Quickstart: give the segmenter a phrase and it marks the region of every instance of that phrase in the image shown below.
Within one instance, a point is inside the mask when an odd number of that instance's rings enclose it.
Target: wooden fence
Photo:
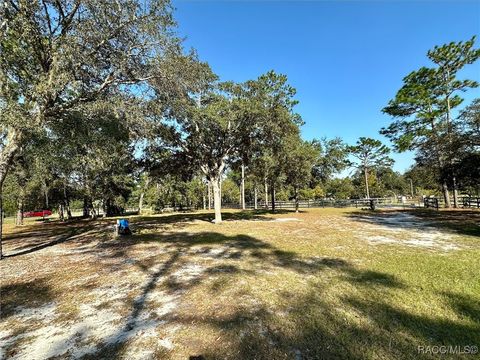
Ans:
[[[466,208],[480,208],[480,197],[463,197],[462,199],[463,207]]]
[[[462,196],[458,196],[458,202],[457,206],[465,208],[480,208],[480,197]],[[438,209],[445,206],[444,205],[445,202],[443,198],[424,198],[424,208],[433,208]],[[453,196],[452,198],[451,196],[450,201],[453,207],[454,201]]]
[[[359,208],[364,207],[370,207],[371,201],[374,201],[376,207],[415,207],[420,205],[416,199],[407,199],[403,202],[393,198],[374,198],[370,199],[329,199],[307,200],[300,200],[298,204],[300,208],[317,208],[334,207],[338,208],[351,207]],[[295,201],[275,201],[275,209],[294,209],[296,206]],[[238,209],[242,207],[237,203],[224,203],[221,207],[226,208]],[[264,201],[260,201],[256,204],[258,209],[266,208]],[[254,204],[252,203],[246,203],[246,209],[254,209]],[[268,203],[268,208],[271,208],[271,202]]]
[[[424,198],[424,207],[427,208],[433,208],[437,210],[439,209],[439,200],[436,198],[431,198],[428,197]]]

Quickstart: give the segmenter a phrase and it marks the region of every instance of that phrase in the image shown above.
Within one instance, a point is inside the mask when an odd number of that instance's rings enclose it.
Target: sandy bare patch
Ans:
[[[172,274],[172,277],[179,281],[190,281],[195,278],[196,278],[201,275],[205,268],[198,264],[192,263],[181,267],[183,268],[176,271]]]
[[[459,235],[447,233],[431,226],[422,219],[414,215],[406,213],[397,212],[386,216],[362,216],[362,230],[356,237],[360,239],[365,239],[371,244],[397,244],[423,248],[438,249],[447,251],[460,249],[460,246],[454,242]],[[383,233],[380,235],[375,235],[379,233]]]
[[[171,340],[167,338],[159,338],[157,331],[166,320],[159,320],[158,316],[164,316],[175,309],[177,299],[164,297],[162,304],[154,308],[157,317],[152,317],[150,310],[144,312],[134,320],[134,326],[128,327],[120,314],[108,309],[99,309],[91,304],[80,304],[80,312],[78,317],[73,321],[59,323],[54,304],[48,304],[40,308],[32,309],[23,309],[14,316],[25,323],[29,330],[14,336],[6,329],[0,331],[0,340],[4,349],[23,339],[27,339],[24,345],[20,345],[12,359],[26,359],[33,360],[61,356],[67,356],[76,359],[88,354],[94,354],[99,350],[98,345],[102,344],[106,346],[122,342],[129,342],[129,353],[128,358],[145,358],[135,354],[142,354],[142,344],[149,339],[154,338],[156,344],[169,350],[173,348]],[[0,358],[4,358],[5,354],[0,351]],[[161,297],[157,293],[156,302]],[[132,319],[127,319],[127,323],[131,323]]]

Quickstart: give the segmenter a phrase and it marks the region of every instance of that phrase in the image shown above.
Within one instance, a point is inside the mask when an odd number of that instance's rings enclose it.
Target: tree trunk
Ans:
[[[444,181],[442,185],[442,190],[444,198],[445,203],[445,207],[447,208],[451,208],[451,204],[450,200],[448,187],[446,182]]]
[[[254,190],[254,209],[256,210],[258,209],[257,198],[258,194],[257,196],[257,187],[255,183]]]
[[[45,181],[44,182],[44,188],[45,204],[45,209],[48,209],[49,207],[49,203],[48,188]]]
[[[454,208],[458,208],[458,191],[456,182],[456,178],[457,177],[453,176],[453,192]]]
[[[139,198],[138,209],[138,213],[140,216],[143,207],[144,193],[143,189],[142,191]]]
[[[207,185],[208,195],[208,210],[211,210],[211,205],[212,201],[211,196],[211,182],[209,181]]]
[[[96,219],[97,217],[97,212],[94,206],[92,205],[94,204],[91,204],[90,209],[90,218],[92,219]]]
[[[364,173],[366,189],[366,198],[369,199],[370,199],[369,189],[368,180],[368,172],[366,167],[364,167]]]
[[[2,233],[3,225],[3,198],[2,187],[0,184],[0,261],[3,257],[2,241],[3,235],[3,231]]]
[[[450,97],[448,94],[446,97],[446,102],[447,108],[446,112],[447,130],[449,146],[448,152],[450,153],[452,150],[452,145],[451,122],[451,110]],[[453,181],[454,201],[454,207],[457,208],[457,197],[456,180],[454,174],[452,177]],[[448,208],[451,208],[451,204],[449,196],[447,184],[444,182],[443,187],[444,185],[444,197],[446,189],[447,198],[444,205]],[[447,81],[449,77],[449,72],[448,69],[445,75],[445,80]],[[449,153],[449,159],[450,165],[453,165],[453,161]]]
[[[69,221],[72,217],[70,206],[69,198],[67,194],[66,187],[66,185],[64,181],[63,193],[64,197],[64,201],[65,209],[67,213],[67,218]]]
[[[0,203],[2,200],[2,194],[3,184],[12,163],[14,157],[19,150],[22,140],[22,135],[20,132],[13,130],[9,130],[7,134],[6,144],[2,149],[0,153]],[[0,207],[0,215],[2,218],[0,222],[0,260],[3,256],[2,250],[3,230],[3,202]]]
[[[268,209],[268,189],[267,178],[264,179],[265,195],[265,209],[269,210]]]
[[[241,205],[243,210],[245,210],[246,206],[245,208],[245,167],[243,163],[242,162],[241,171],[241,177],[242,175],[241,182],[241,197],[242,201]]]
[[[220,177],[216,177],[211,179],[211,183],[213,188],[214,208],[215,214],[215,221],[214,219],[215,224],[218,224],[222,222],[221,208],[221,204],[220,183]]]
[[[145,183],[142,189],[139,200],[138,209],[138,214],[140,215],[143,208],[144,195],[146,190],[148,189],[149,183],[149,177],[147,176],[145,180]]]
[[[4,181],[15,156],[19,150],[22,140],[21,133],[14,130],[10,130],[7,134],[6,145],[2,149],[0,153],[0,186],[3,186]]]
[[[83,207],[83,216],[84,218],[88,218],[89,216],[89,200],[87,196],[84,196]]]
[[[295,212],[298,213],[299,211],[299,205],[298,190],[296,186],[294,187],[295,203]]]
[[[20,202],[18,206],[16,221],[16,225],[20,225],[19,226],[24,224],[23,204],[23,202],[21,199]]]
[[[69,201],[67,198],[67,209],[66,207],[67,213],[67,218],[68,220],[72,219],[72,215]]]
[[[107,200],[103,199],[102,203],[103,211],[103,217],[106,218],[108,213],[108,209],[109,211],[107,204]]]
[[[24,193],[24,189],[23,184],[20,191],[20,196],[17,203],[17,210],[16,225],[23,225],[24,223],[24,197],[25,197]]]
[[[270,189],[271,195],[271,206],[272,212],[275,212],[275,189],[274,182],[272,181]]]
[[[64,208],[63,204],[59,204],[58,210],[59,216],[59,220],[63,222],[64,220],[65,222],[64,212]]]

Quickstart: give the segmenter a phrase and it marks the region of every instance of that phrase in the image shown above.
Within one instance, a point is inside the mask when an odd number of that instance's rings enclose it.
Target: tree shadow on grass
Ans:
[[[19,307],[24,308],[37,308],[54,301],[55,295],[52,291],[51,287],[45,278],[41,278],[26,282],[18,282],[0,286],[0,319],[5,320],[16,313]]]
[[[441,294],[446,297],[451,306],[456,312],[456,313],[465,318],[470,319],[476,322],[480,325],[480,300],[468,295],[449,292],[442,292]],[[480,338],[480,331],[479,336]]]
[[[207,359],[235,359],[241,357],[247,359],[359,359],[382,358],[420,358],[415,346],[429,344],[443,344],[450,339],[455,341],[476,340],[474,336],[464,337],[465,333],[480,332],[478,326],[417,315],[388,303],[388,290],[393,289],[406,289],[405,285],[393,275],[371,270],[363,270],[340,258],[305,257],[280,249],[269,243],[247,235],[226,236],[215,232],[192,233],[188,232],[166,232],[153,235],[135,234],[128,238],[106,241],[100,247],[90,251],[111,257],[124,259],[137,244],[160,244],[165,250],[161,262],[154,256],[134,262],[137,267],[148,274],[148,278],[137,295],[131,302],[130,312],[116,332],[97,347],[97,351],[84,357],[93,359],[122,357],[129,346],[129,341],[144,324],[148,298],[160,283],[166,285],[165,291],[178,295],[209,280],[234,278],[243,274],[255,275],[256,271],[281,269],[294,272],[298,274],[319,275],[325,270],[333,270],[363,295],[344,297],[341,304],[328,301],[328,289],[313,284],[307,293],[292,293],[288,294],[289,310],[283,315],[274,314],[264,303],[254,307],[244,306],[233,313],[214,315],[210,317],[196,315],[194,309],[188,314],[170,314],[168,319],[159,319],[188,327],[193,323],[215,328],[222,336],[221,346],[203,342],[200,337],[191,340],[192,355],[201,356]],[[453,294],[447,296],[456,312],[477,321],[477,303],[471,299]],[[185,280],[174,276],[176,270],[188,266],[193,256],[216,260],[201,272]],[[345,317],[345,307],[354,314],[360,314],[362,321],[354,321]],[[258,265],[250,269],[243,269],[239,259],[245,259]],[[213,281],[212,292],[221,291],[221,284]],[[366,297],[366,293],[372,293],[371,298]]]
[[[26,255],[56,245],[69,241],[74,237],[83,233],[92,232],[96,235],[102,234],[115,223],[115,219],[108,219],[86,220],[79,219],[63,223],[59,221],[31,226],[11,234],[5,234],[3,238],[4,246],[4,258]],[[132,218],[131,221],[134,228],[141,229],[157,228],[164,226],[171,226],[176,229],[180,229],[190,225],[194,221],[198,221],[211,222],[214,218],[214,214],[210,213],[205,213],[178,213],[161,216],[137,216]],[[251,220],[262,221],[270,221],[272,219],[264,215],[271,214],[271,211],[263,210],[258,210],[250,211],[227,212],[222,215],[225,221]],[[278,210],[275,214],[289,213],[289,210]]]
[[[189,316],[176,320],[186,325],[201,322],[218,330],[222,335],[221,346],[209,343],[197,345],[198,350],[192,355],[201,356],[205,359],[235,359],[241,357],[245,359],[385,359],[437,359],[439,354],[423,354],[418,352],[418,347],[430,345],[463,346],[479,344],[480,338],[480,324],[461,322],[439,317],[415,314],[388,303],[388,296],[381,298],[380,294],[375,295],[373,299],[366,300],[364,296],[349,296],[343,299],[341,305],[331,303],[324,298],[324,288],[312,286],[309,292],[303,294],[293,293],[289,295],[289,312],[277,315],[263,307],[259,309],[243,309],[236,313],[222,317],[206,319],[202,317]],[[462,358],[462,356],[452,354],[451,358]],[[349,311],[350,317],[346,317],[345,311]]]
[[[399,343],[391,345],[390,323],[402,312],[393,308],[389,309],[386,303],[380,302],[365,303],[362,298],[344,300],[347,305],[375,321],[380,330],[346,322],[340,309],[323,299],[323,289],[317,288],[306,294],[289,294],[291,308],[285,328],[278,327],[273,313],[263,305],[253,308],[245,307],[235,313],[208,318],[194,315],[171,315],[169,321],[186,326],[190,324],[201,324],[217,329],[228,344],[217,347],[203,344],[201,339],[192,339],[190,346],[199,350],[192,351],[192,356],[201,356],[206,359],[234,359],[240,357],[247,359],[362,359],[374,357],[386,357],[389,353],[401,358],[408,351],[415,355],[415,348],[408,336]],[[236,258],[245,258],[262,263],[262,267],[281,268],[301,274],[319,274],[326,269],[335,269],[340,276],[362,291],[382,293],[388,289],[406,289],[405,285],[393,275],[371,270],[362,270],[339,258],[300,257],[296,253],[281,250],[266,242],[246,235],[230,236],[212,232],[194,233],[159,234],[154,241],[149,237],[146,242],[157,242],[166,246],[171,256],[158,271],[152,274],[143,291],[133,303],[132,310],[125,326],[112,338],[123,339],[125,333],[131,331],[142,321],[140,316],[145,307],[145,300],[158,282],[163,281],[170,292],[184,291],[203,283],[207,278],[214,280],[217,275],[223,278],[244,274],[246,270],[234,264]],[[174,281],[169,277],[174,269],[183,266],[182,259],[193,255],[210,257],[214,259],[228,259],[232,263],[210,266],[200,274],[187,281]],[[120,341],[101,347],[94,357],[111,358],[120,357],[128,347],[128,342]],[[416,331],[415,323],[407,323],[402,329],[420,341],[426,342],[430,333]],[[418,316],[415,321],[430,326],[438,326],[435,322]],[[212,292],[221,290],[221,285],[213,281]],[[381,317],[377,313],[393,312],[393,317]],[[129,246],[143,238],[134,236]],[[254,275],[258,269],[247,270],[247,275]],[[214,251],[214,245],[222,245],[222,251]],[[468,331],[463,327],[459,326],[458,331]],[[230,254],[240,254],[233,258]],[[144,271],[151,266],[143,266]],[[403,316],[408,319],[409,313]],[[293,326],[293,332],[288,325]]]
[[[176,227],[182,227],[196,221],[201,221],[210,223],[214,220],[215,216],[213,212],[189,212],[185,213],[180,213],[164,214],[160,216],[138,216],[131,219],[133,225],[145,228],[151,227],[157,225],[173,225]],[[266,215],[276,215],[281,214],[294,213],[294,211],[284,209],[273,212],[269,210],[248,210],[232,212],[222,212],[222,217],[224,222],[248,220],[257,221],[270,221],[274,219]]]
[[[167,259],[159,266],[157,271],[150,271],[157,266],[149,259],[136,262],[136,266],[141,270],[150,274],[140,293],[133,300],[130,313],[126,318],[125,324],[114,334],[107,339],[100,346],[97,352],[85,358],[118,358],[128,349],[128,339],[144,321],[143,313],[147,311],[146,302],[150,294],[160,283],[164,285],[164,290],[173,294],[182,294],[187,290],[215,277],[236,276],[243,273],[254,275],[257,269],[244,269],[234,263],[240,259],[251,258],[251,251],[263,253],[261,267],[267,266],[289,270],[300,274],[313,273],[329,268],[350,267],[348,263],[341,259],[319,258],[302,258],[291,252],[282,251],[270,244],[247,235],[227,236],[216,232],[188,233],[177,232],[172,234],[162,233],[157,235],[154,239],[140,235],[135,235],[126,241],[118,242],[107,242],[101,246],[108,249],[109,256],[116,257],[124,257],[128,248],[139,243],[158,243],[164,246]],[[192,257],[201,257],[210,258],[214,262],[198,273],[185,279],[174,274],[176,270],[187,269]],[[176,316],[172,316],[168,321],[181,322]],[[214,260],[229,261],[230,263],[219,263]],[[255,257],[251,259],[258,261]]]
[[[4,249],[4,258],[11,258],[29,254],[60,244],[70,241],[82,234],[90,234],[90,236],[96,236],[104,233],[107,228],[111,226],[109,223],[96,221],[77,221],[73,223],[64,223],[58,222],[49,224],[39,225],[42,226],[41,230],[37,230],[33,231],[29,230],[25,232],[21,231],[13,234],[7,234],[4,238],[6,242]],[[87,239],[75,239],[78,243],[88,241],[89,243],[92,239],[91,237]]]

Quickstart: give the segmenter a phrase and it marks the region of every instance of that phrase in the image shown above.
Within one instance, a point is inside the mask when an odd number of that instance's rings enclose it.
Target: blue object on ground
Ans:
[[[129,225],[128,220],[124,219],[120,219],[118,222],[119,227],[124,228],[129,228]]]

